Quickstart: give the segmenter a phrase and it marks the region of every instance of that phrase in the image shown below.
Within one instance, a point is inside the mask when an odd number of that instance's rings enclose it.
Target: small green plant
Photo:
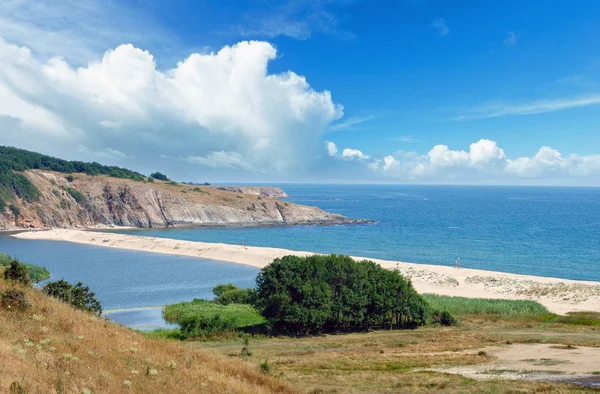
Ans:
[[[20,382],[16,381],[13,381],[10,386],[9,391],[10,394],[25,394],[26,392],[25,386]]]
[[[147,178],[147,182],[152,183],[154,183],[154,178],[151,176]]]
[[[480,356],[484,357],[488,355],[487,354],[485,351],[480,351],[476,354],[479,356]]]
[[[268,360],[264,360],[260,365],[259,368],[261,372],[265,374],[269,374],[271,371],[271,366]]]
[[[247,334],[243,336],[243,342],[244,346],[241,350],[241,356],[247,359],[248,357],[252,356],[253,352],[251,351],[249,347],[250,343],[250,338]]]
[[[66,179],[69,182],[73,182],[74,180],[74,179],[73,175],[68,175],[67,174]]]
[[[10,289],[0,295],[0,302],[3,307],[12,310],[18,310],[22,311],[28,309],[30,305],[25,296],[24,292],[19,290],[14,289]]]

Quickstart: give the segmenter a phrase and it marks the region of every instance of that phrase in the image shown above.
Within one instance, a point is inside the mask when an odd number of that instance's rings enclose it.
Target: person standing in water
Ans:
[[[456,268],[459,269],[461,269],[460,262],[460,257],[458,257],[455,263],[456,264]]]

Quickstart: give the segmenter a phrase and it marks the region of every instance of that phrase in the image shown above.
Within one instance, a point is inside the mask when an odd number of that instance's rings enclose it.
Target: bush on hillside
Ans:
[[[155,172],[150,175],[150,177],[163,181],[168,181],[170,180],[166,175],[159,172]]]
[[[24,292],[19,290],[14,289],[10,289],[3,293],[0,293],[0,304],[5,308],[12,310],[26,310],[30,305],[25,296]]]
[[[429,312],[429,305],[415,290],[410,281],[405,279],[398,271],[385,269],[371,261],[356,262],[348,256],[331,255],[327,256],[316,255],[308,257],[285,256],[262,269],[257,278],[257,306],[275,330],[300,335],[324,331],[347,330],[363,330],[373,328],[397,328],[421,325],[425,323]]]
[[[9,268],[14,260],[15,261],[24,266],[27,270],[29,277],[32,282],[38,282],[50,278],[50,272],[44,267],[37,266],[25,263],[22,263],[17,259],[5,254],[0,252],[0,267],[4,267]]]
[[[50,282],[43,287],[43,292],[49,296],[59,299],[59,300],[69,304],[78,309],[91,312],[97,315],[101,315],[102,309],[100,302],[95,297],[95,293],[91,291],[88,287],[79,282],[75,286],[62,279],[61,280]]]
[[[86,197],[79,191],[78,190],[71,187],[63,187],[64,190],[72,196],[75,201],[79,204],[86,201]]]
[[[9,280],[16,282],[27,285],[31,284],[31,280],[27,269],[24,264],[20,264],[17,260],[13,260],[8,268],[4,272],[4,279]]]
[[[25,201],[30,202],[37,201],[41,193],[33,183],[28,178],[21,174],[2,167],[2,164],[0,160],[0,196],[5,201],[10,201],[15,195]]]

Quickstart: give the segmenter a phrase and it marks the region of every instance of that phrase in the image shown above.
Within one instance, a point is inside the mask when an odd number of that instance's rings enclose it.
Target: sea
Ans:
[[[463,267],[505,272],[572,279],[600,281],[600,188],[471,186],[375,185],[328,185],[284,184],[279,186],[290,196],[287,201],[319,207],[326,211],[360,219],[370,219],[370,223],[349,225],[230,228],[195,228],[128,230],[118,232],[136,235],[253,246],[265,246],[323,253],[333,253],[419,263],[451,266],[459,256]],[[16,256],[23,261],[48,267],[53,279],[64,278],[72,282],[81,281],[94,290],[110,318],[136,328],[151,328],[165,325],[160,316],[160,308],[146,308],[199,298],[210,299],[215,284],[229,282],[246,287],[252,286],[259,269],[238,264],[217,262],[204,259],[121,250],[61,242],[20,240],[2,234],[0,238],[0,251]]]

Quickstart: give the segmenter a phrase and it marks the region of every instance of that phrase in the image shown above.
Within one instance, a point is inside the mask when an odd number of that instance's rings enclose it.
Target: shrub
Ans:
[[[154,183],[154,178],[151,176],[147,178],[147,182],[152,183]]]
[[[20,264],[17,260],[13,260],[10,264],[9,268],[4,271],[4,279],[21,283],[27,285],[31,284],[31,280],[27,269],[24,264]]]
[[[81,192],[74,188],[70,187],[64,187],[63,189],[72,196],[74,200],[78,203],[81,203],[85,201],[86,199],[85,197]]]
[[[271,370],[271,367],[268,361],[269,360],[264,360],[260,365],[259,367],[261,372],[265,374],[269,374]]]
[[[15,204],[10,204],[9,207],[10,210],[13,214],[15,218],[15,222],[17,221],[20,216],[20,208],[14,205]]]
[[[150,177],[163,181],[169,181],[170,179],[165,175],[159,172],[155,172],[150,175]]]
[[[429,312],[429,305],[415,290],[410,281],[405,279],[399,272],[385,269],[371,261],[357,262],[347,256],[331,255],[327,256],[316,255],[307,257],[287,256],[277,260],[262,269],[257,278],[257,306],[275,330],[301,335],[319,331],[352,330],[363,330],[376,327],[397,328],[420,325],[424,324]]]
[[[456,319],[450,312],[446,311],[435,311],[431,316],[431,323],[435,324],[439,324],[443,326],[453,326],[457,324],[458,322]]]
[[[26,390],[23,384],[17,381],[13,381],[10,386],[9,391],[10,394],[26,394]]]
[[[69,182],[73,182],[74,180],[74,179],[73,175],[68,175],[67,174],[66,179]]]
[[[242,289],[230,283],[228,284],[220,284],[214,287],[213,293],[216,297],[214,301],[215,303],[223,305],[234,304],[248,304],[253,305],[256,301],[256,290],[249,288]]]
[[[88,287],[79,282],[74,286],[62,279],[61,280],[50,282],[43,287],[43,292],[49,296],[59,299],[59,300],[69,304],[78,309],[91,312],[97,315],[101,315],[102,309],[100,302],[95,297],[95,293],[91,292]]]
[[[32,282],[38,282],[46,279],[50,277],[50,272],[46,268],[33,265],[25,263],[20,263],[17,258],[13,258],[3,253],[0,253],[0,267],[5,267],[9,268],[13,260],[24,266],[27,270],[29,277]]]
[[[13,310],[26,310],[30,305],[25,296],[24,292],[19,290],[11,289],[1,294],[0,298],[0,302],[3,307]]]
[[[233,304],[246,304],[253,305],[256,303],[257,295],[256,290],[249,288],[246,289],[236,288],[225,292],[218,297],[214,301],[215,303],[224,305]]]

